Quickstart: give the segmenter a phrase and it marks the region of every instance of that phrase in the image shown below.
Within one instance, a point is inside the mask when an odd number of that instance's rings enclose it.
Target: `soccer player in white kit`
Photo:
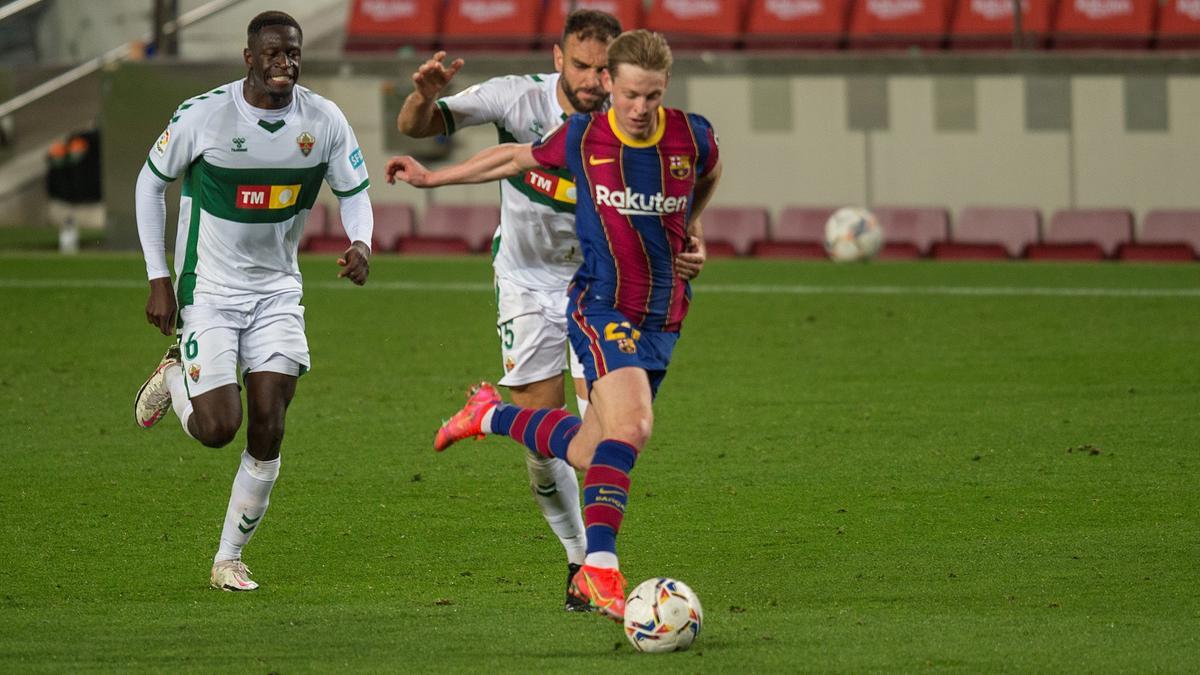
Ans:
[[[135,419],[144,429],[155,425],[172,406],[187,434],[209,447],[223,447],[233,440],[244,417],[238,375],[247,389],[247,444],[234,480],[210,582],[213,588],[247,592],[258,588],[241,560],[242,550],[262,522],[278,472],[286,412],[299,378],[310,367],[297,250],[305,222],[324,180],[340,200],[340,214],[351,244],[338,261],[340,274],[361,286],[367,279],[373,223],[365,163],[350,124],[335,104],[296,84],[300,74],[302,31],[295,19],[280,11],[257,14],[248,26],[247,77],[182,102],[149,154],[136,186],[137,220],[150,286],[145,318],[166,336],[175,331],[179,337],[135,398]],[[175,255],[176,282],[173,288],[165,257],[165,191],[169,182],[184,178]]]
[[[563,370],[569,363],[581,417],[588,403],[582,365],[570,351],[566,324],[567,288],[582,259],[575,231],[575,187],[569,172],[538,169],[501,182],[501,215],[493,262],[497,301],[497,324],[504,374],[498,383],[509,388],[512,403],[524,407],[560,408],[565,405]],[[464,63],[460,58],[445,66],[445,52],[438,52],[412,75],[416,88],[406,99],[397,120],[399,131],[414,138],[453,133],[464,127],[494,124],[501,142],[532,143],[563,123],[571,113],[587,113],[602,109],[609,99],[599,79],[607,64],[607,45],[622,31],[618,19],[604,12],[578,9],[567,16],[561,40],[552,50],[556,73],[502,76],[474,85],[452,96],[438,98]],[[532,491],[547,522],[565,547],[568,561],[568,586],[586,556],[586,542],[576,473],[565,461],[526,454]],[[705,258],[702,240],[695,239],[691,248],[676,259],[679,274],[689,279],[699,273]],[[591,606],[567,592],[565,610],[586,612]]]

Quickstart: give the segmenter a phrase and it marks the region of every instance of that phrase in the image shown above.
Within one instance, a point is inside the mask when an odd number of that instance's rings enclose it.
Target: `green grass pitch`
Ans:
[[[658,574],[679,577],[696,589],[705,606],[705,627],[691,652],[638,655],[609,621],[562,613],[563,553],[530,498],[519,448],[502,438],[462,444],[439,456],[431,450],[432,431],[459,404],[465,386],[499,371],[486,259],[375,259],[367,288],[337,282],[332,257],[305,258],[307,322],[314,367],[302,380],[289,416],[280,482],[245,559],[263,586],[255,595],[212,592],[206,582],[242,440],[220,451],[187,440],[173,415],[148,433],[132,424],[132,396],[166,345],[143,318],[144,276],[139,256],[8,255],[0,259],[0,515],[0,671],[461,672],[1194,672],[1200,665],[1200,489],[1200,266],[903,263],[854,265],[713,260],[695,286],[694,307],[656,406],[655,435],[638,463],[619,547],[630,584]]]

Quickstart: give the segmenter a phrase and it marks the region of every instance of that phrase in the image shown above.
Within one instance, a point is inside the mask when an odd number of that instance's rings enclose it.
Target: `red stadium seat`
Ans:
[[[397,251],[401,241],[413,237],[415,232],[414,223],[415,219],[413,208],[410,204],[378,204],[372,203],[374,226],[372,247],[374,252],[391,251]]]
[[[949,216],[945,208],[937,207],[899,207],[880,206],[870,208],[879,221],[884,231],[884,248],[879,254],[881,258],[914,258],[928,255],[933,245],[948,240]]]
[[[442,32],[442,45],[448,50],[532,49],[538,41],[543,9],[543,0],[448,0]]]
[[[400,240],[399,251],[403,253],[458,253],[481,252],[489,249],[500,219],[500,208],[493,205],[453,205],[435,204],[428,207],[418,225],[415,236]]]
[[[1148,213],[1143,220],[1141,231],[1134,243],[1121,246],[1117,257],[1123,260],[1172,261],[1192,261],[1200,257],[1200,210],[1155,210]]]
[[[792,206],[784,209],[779,218],[772,226],[769,239],[755,244],[753,248],[753,255],[760,257],[822,259],[828,257],[824,244],[825,223],[836,208],[832,207],[808,207]]]
[[[1160,9],[1158,26],[1156,33],[1156,46],[1161,49],[1200,49],[1200,3],[1195,0],[1168,0]]]
[[[673,48],[685,49],[706,48],[734,48],[742,36],[745,0],[652,0],[646,18],[646,28],[665,35]]]
[[[1151,0],[1060,0],[1052,40],[1053,48],[1144,48],[1149,46],[1154,32],[1156,2]]]
[[[419,51],[427,51],[434,47],[438,37],[441,17],[443,13],[443,0],[353,0],[346,26],[345,49],[349,51],[391,51],[407,46]]]
[[[1027,246],[1038,241],[1041,222],[1040,210],[1032,207],[965,207],[961,213],[954,227],[950,241],[935,244],[932,251],[933,257],[941,259],[1004,259],[1021,257]]]
[[[746,48],[810,48],[831,49],[838,48],[844,41],[849,19],[850,0],[806,0],[802,2],[789,2],[777,0],[750,0],[747,13],[747,22],[744,40]]]
[[[957,0],[952,22],[950,41],[954,49],[1007,49],[1013,47],[1014,20],[1012,0]],[[1054,0],[1022,0],[1021,24],[1024,45],[1030,47],[1045,47],[1049,40]]]
[[[1066,209],[1054,212],[1041,243],[1031,245],[1027,250],[1027,257],[1036,260],[1101,260],[1113,256],[1121,244],[1131,242],[1134,218],[1128,209]]]
[[[631,30],[643,27],[643,14],[644,4],[642,0],[548,0],[540,31],[540,41],[543,46],[550,46],[559,42],[569,8],[573,3],[576,9],[587,9],[605,12],[617,18],[621,25],[622,30]]]
[[[701,220],[703,226],[706,249],[709,256],[749,255],[755,243],[767,240],[769,215],[764,207],[709,207],[704,210]]]
[[[948,33],[951,5],[952,0],[858,0],[852,7],[849,31],[849,43],[852,48],[904,48],[917,47],[935,49],[942,47]]]
[[[306,219],[300,241],[300,250],[307,251],[311,242],[315,238],[323,237],[327,234],[328,216],[328,212],[325,204],[319,202],[314,204]]]

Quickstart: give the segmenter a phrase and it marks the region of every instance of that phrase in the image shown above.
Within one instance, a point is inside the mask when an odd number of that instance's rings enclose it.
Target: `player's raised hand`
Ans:
[[[684,250],[677,255],[675,260],[677,273],[680,278],[687,280],[695,279],[700,273],[706,260],[706,248],[702,239],[693,235],[688,237],[688,241]]]
[[[417,70],[412,76],[416,89],[427,98],[435,98],[446,87],[465,62],[462,58],[454,59],[447,68],[444,62],[446,55],[446,51],[438,51]]]
[[[338,265],[343,268],[338,274],[338,278],[348,278],[357,285],[364,286],[369,274],[369,264],[370,250],[368,245],[361,241],[354,241],[337,261]]]
[[[398,179],[416,187],[429,187],[429,171],[412,156],[394,156],[388,160],[386,167],[386,179],[389,184],[395,184]]]
[[[178,307],[171,281],[169,277],[152,279],[150,283],[150,289],[145,311],[148,323],[157,327],[164,336],[173,334]]]

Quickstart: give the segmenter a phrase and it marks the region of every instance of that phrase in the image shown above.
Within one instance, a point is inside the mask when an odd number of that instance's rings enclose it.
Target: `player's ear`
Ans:
[[[559,44],[555,44],[553,47],[553,54],[554,64],[556,72],[560,73],[563,71],[564,61],[564,54]]]
[[[612,77],[611,68],[606,67],[601,71],[600,76],[601,84],[606,93],[611,94],[613,90],[612,83]]]
[[[248,47],[243,49],[243,56],[244,62],[247,67],[252,67],[252,50]]]

